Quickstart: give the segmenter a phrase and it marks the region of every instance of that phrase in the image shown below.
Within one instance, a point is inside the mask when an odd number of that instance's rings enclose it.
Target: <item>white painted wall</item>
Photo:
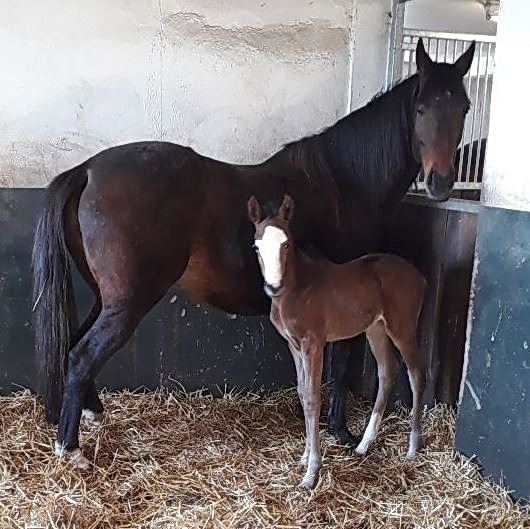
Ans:
[[[106,147],[135,140],[162,139],[188,145],[207,155],[232,162],[257,163],[272,154],[284,143],[323,129],[346,113],[349,99],[350,57],[355,57],[353,105],[364,103],[383,86],[388,41],[390,0],[195,0],[46,0],[26,0],[22,2],[0,0],[0,69],[3,78],[0,87],[0,186],[42,186],[58,173],[78,163]],[[360,83],[370,75],[374,82]]]
[[[525,100],[524,89],[521,93],[516,87],[530,87],[530,71],[526,66],[526,59],[530,54],[530,35],[528,24],[530,17],[530,2],[526,0],[503,0],[501,5],[496,54],[495,79],[493,84],[488,148],[486,155],[482,199],[486,205],[526,211],[530,211],[530,182],[528,156],[528,123],[530,123],[530,106]]]
[[[475,0],[409,0],[406,5],[405,14],[405,28],[420,29],[445,32],[468,33],[484,35],[496,35],[496,22],[486,20],[483,6]]]

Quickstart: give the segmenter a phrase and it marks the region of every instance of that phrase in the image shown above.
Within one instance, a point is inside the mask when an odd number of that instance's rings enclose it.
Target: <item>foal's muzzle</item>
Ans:
[[[274,297],[278,295],[279,295],[282,285],[280,284],[276,286],[266,283],[264,283],[264,289],[266,294],[270,297]]]

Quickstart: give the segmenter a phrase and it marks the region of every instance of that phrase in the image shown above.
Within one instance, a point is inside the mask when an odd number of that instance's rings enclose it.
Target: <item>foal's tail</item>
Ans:
[[[74,305],[69,259],[64,227],[64,209],[69,199],[86,185],[87,180],[86,171],[79,166],[57,176],[51,183],[46,192],[44,207],[38,221],[34,239],[32,257],[33,279],[33,310],[35,314],[35,340],[36,354],[43,381],[42,390],[47,420],[53,423],[58,421],[60,412],[67,356],[70,344],[71,334],[70,310]]]

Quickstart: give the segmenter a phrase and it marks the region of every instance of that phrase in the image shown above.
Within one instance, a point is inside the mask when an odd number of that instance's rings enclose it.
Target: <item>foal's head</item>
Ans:
[[[271,297],[279,295],[284,285],[286,266],[288,255],[292,250],[291,241],[291,233],[289,229],[289,223],[292,217],[294,208],[293,200],[289,195],[285,195],[276,215],[274,216],[264,217],[263,211],[257,199],[253,196],[248,200],[248,214],[255,227],[255,247],[264,280],[264,290]]]
[[[416,51],[416,61],[419,81],[415,102],[414,135],[413,148],[415,157],[422,165],[422,169],[425,175],[427,192],[430,198],[436,200],[446,200],[449,196],[455,180],[454,160],[457,148],[461,138],[466,114],[471,106],[462,79],[470,69],[473,59],[475,47],[474,41],[463,55],[453,64],[433,62],[425,50],[420,38]]]

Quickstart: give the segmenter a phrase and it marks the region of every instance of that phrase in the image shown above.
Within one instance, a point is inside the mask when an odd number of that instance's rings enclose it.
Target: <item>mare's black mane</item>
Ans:
[[[413,123],[413,109],[418,77],[414,75],[385,92],[378,94],[365,106],[349,114],[330,127],[319,133],[285,145],[277,156],[286,158],[296,167],[306,172],[309,179],[318,178],[320,185],[334,185],[339,193],[352,192],[376,205],[381,206],[404,194],[416,176],[411,170]]]

